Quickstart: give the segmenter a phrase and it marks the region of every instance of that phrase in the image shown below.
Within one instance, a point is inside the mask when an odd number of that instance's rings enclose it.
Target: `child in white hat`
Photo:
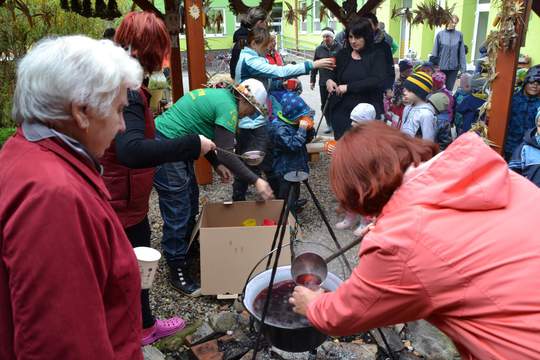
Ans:
[[[373,105],[366,103],[360,103],[353,109],[351,113],[350,118],[352,122],[352,126],[356,126],[361,123],[368,121],[372,121],[376,119],[376,111]],[[347,212],[344,219],[335,225],[337,229],[348,229],[352,227],[359,222],[361,223],[358,228],[354,230],[353,234],[356,236],[360,236],[362,233],[362,231],[368,223],[367,219],[365,219],[353,213]]]

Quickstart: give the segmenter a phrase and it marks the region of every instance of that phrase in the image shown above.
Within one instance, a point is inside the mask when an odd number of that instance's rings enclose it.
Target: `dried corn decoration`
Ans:
[[[486,103],[480,109],[480,118],[491,109],[491,84],[497,78],[496,65],[497,55],[500,50],[507,51],[513,50],[517,44],[518,39],[516,30],[519,25],[524,26],[523,20],[523,16],[525,9],[525,5],[523,0],[498,0],[496,3],[499,8],[499,12],[494,20],[493,25],[497,29],[490,32],[486,40],[487,53],[488,57],[482,68],[487,71],[486,80],[486,92],[488,96]]]

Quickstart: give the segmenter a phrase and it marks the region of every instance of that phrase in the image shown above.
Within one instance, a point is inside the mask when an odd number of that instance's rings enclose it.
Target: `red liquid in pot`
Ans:
[[[310,326],[310,324],[306,317],[293,312],[293,307],[288,301],[291,296],[295,286],[296,286],[295,282],[291,280],[287,280],[274,284],[272,290],[270,302],[267,314],[265,319],[265,323],[279,327],[290,328],[297,328]],[[268,291],[267,287],[256,296],[253,305],[255,314],[260,318],[261,318]]]

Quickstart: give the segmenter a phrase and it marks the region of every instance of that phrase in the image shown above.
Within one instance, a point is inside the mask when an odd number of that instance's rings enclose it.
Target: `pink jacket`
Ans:
[[[540,212],[540,189],[524,178],[510,171],[502,158],[492,151],[475,134],[465,134],[459,138],[442,154],[409,174],[384,208],[375,227],[365,238],[360,248],[360,262],[349,279],[335,292],[323,295],[309,306],[308,317],[312,324],[325,333],[336,335],[355,333],[377,327],[425,318],[453,340],[464,359],[540,359],[540,238],[536,229]]]

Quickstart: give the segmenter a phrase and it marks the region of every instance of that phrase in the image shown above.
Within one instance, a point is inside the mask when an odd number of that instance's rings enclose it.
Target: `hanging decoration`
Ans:
[[[92,0],[83,0],[82,5],[80,0],[60,0],[60,5],[63,10],[68,11],[74,12],[80,15],[88,18],[93,17],[100,18],[108,20],[112,20],[121,16],[122,15],[118,8],[117,0],[109,0],[107,5],[104,0],[96,0],[94,9],[92,9]]]
[[[235,15],[246,14],[249,10],[251,7],[246,5],[243,1],[244,0],[229,0],[229,8],[233,13]],[[257,7],[261,8],[264,10],[268,13],[270,13],[272,9],[274,2],[274,0],[261,0],[258,6],[254,6]]]
[[[512,51],[517,45],[518,38],[516,32],[517,26],[524,26],[523,16],[525,12],[525,5],[523,0],[515,0],[511,1],[503,0],[498,0],[499,11],[493,23],[495,30],[492,30],[486,39],[485,44],[487,51],[487,59],[483,64],[483,71],[486,82],[484,89],[488,96],[487,100],[479,110],[480,118],[483,118],[491,108],[492,100],[492,83],[497,77],[496,67],[497,55],[500,50],[505,51]],[[486,140],[487,138],[487,125],[483,122],[479,122],[481,127],[485,127]]]
[[[401,8],[394,7],[392,11],[392,18],[401,17],[411,25],[419,25],[423,24],[427,25],[431,28],[442,27],[449,23],[452,20],[455,4],[449,8],[446,4],[444,7],[435,0],[428,0],[418,5],[416,9],[412,9],[407,7],[399,7]]]
[[[196,4],[194,4],[189,7],[189,14],[192,18],[196,20],[200,17],[201,13],[200,9],[199,8]]]

